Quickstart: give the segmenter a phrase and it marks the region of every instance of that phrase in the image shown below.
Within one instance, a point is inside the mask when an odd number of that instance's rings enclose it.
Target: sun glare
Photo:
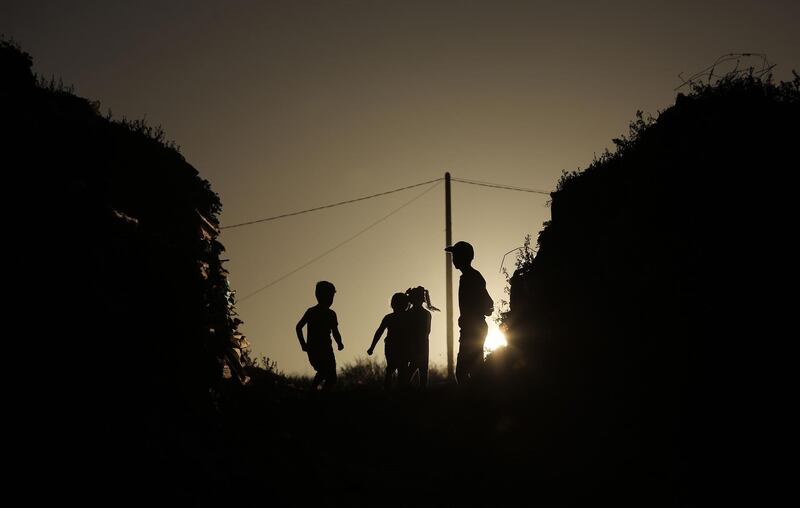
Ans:
[[[484,346],[484,351],[485,355],[502,347],[507,346],[507,341],[505,336],[496,324],[492,323],[489,323],[489,329]]]

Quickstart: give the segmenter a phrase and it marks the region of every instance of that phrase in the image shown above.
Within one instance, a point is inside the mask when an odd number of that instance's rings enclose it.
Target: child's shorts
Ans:
[[[316,346],[308,348],[308,354],[309,360],[313,368],[318,372],[335,372],[336,370],[335,358],[332,345],[328,345],[326,346]]]
[[[408,362],[408,353],[405,349],[393,344],[386,344],[385,351],[385,355],[388,368],[398,368]]]

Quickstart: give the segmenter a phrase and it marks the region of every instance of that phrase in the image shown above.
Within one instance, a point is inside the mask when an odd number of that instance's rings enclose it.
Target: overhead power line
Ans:
[[[426,185],[443,180],[443,178],[437,178],[431,180],[357,198],[312,208],[273,216],[255,220],[229,225],[220,227],[221,230],[235,228],[289,217],[331,208],[366,200],[383,196]],[[452,178],[452,181],[474,185],[506,190],[541,194],[544,195],[550,195],[550,191],[539,190],[488,182],[458,178]]]
[[[239,304],[244,301],[278,283],[319,260],[362,235],[419,199],[438,186],[443,178],[439,178],[425,183],[428,184],[436,182],[437,184],[433,185],[416,196],[356,233],[298,267],[275,279],[264,286],[246,295],[238,300]],[[424,184],[418,184],[417,186]]]
[[[512,186],[494,183],[457,178],[451,178],[452,181],[474,185],[487,187],[508,190],[540,194],[549,196],[552,192],[541,190],[524,188],[522,187]]]
[[[443,180],[441,177],[435,179],[391,190],[357,198],[308,209],[298,211],[250,221],[221,227],[220,229],[228,229],[265,222],[326,209],[353,203],[370,199],[422,186]]]

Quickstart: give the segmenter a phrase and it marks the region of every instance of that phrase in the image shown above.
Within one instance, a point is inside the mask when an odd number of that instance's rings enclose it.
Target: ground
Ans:
[[[605,499],[620,504],[662,505],[668,501],[668,475],[662,470],[630,469],[630,461],[638,461],[637,434],[633,428],[618,432],[624,422],[604,422],[596,409],[586,405],[579,411],[568,402],[537,393],[510,396],[443,383],[424,392],[383,392],[371,389],[313,393],[289,390],[260,401],[256,389],[244,395],[236,409],[229,411],[225,424],[232,454],[239,465],[234,482],[248,492],[247,497],[278,505],[321,504],[333,506],[383,505],[388,506],[488,506],[529,501],[551,506],[580,504],[584,501]],[[598,424],[585,426],[582,414]]]

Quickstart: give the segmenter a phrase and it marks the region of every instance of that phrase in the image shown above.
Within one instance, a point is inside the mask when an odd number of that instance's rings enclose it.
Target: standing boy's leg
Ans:
[[[473,378],[482,370],[484,363],[484,352],[485,342],[488,332],[488,326],[485,321],[482,319],[476,324],[475,335],[475,353],[474,362],[471,374]]]
[[[459,349],[457,357],[456,372],[456,382],[461,385],[466,384],[469,380],[469,374],[471,370],[471,360],[470,345],[466,342],[463,341],[459,343]]]
[[[475,322],[463,323],[460,331],[458,360],[456,371],[456,379],[459,384],[465,384],[476,375],[483,363],[483,349],[486,336],[488,332],[488,327],[483,319]]]
[[[470,341],[471,337],[469,333],[469,328],[462,323],[462,319],[459,317],[459,349],[457,354],[456,371],[456,382],[461,385],[465,384],[469,381],[470,363]]]

